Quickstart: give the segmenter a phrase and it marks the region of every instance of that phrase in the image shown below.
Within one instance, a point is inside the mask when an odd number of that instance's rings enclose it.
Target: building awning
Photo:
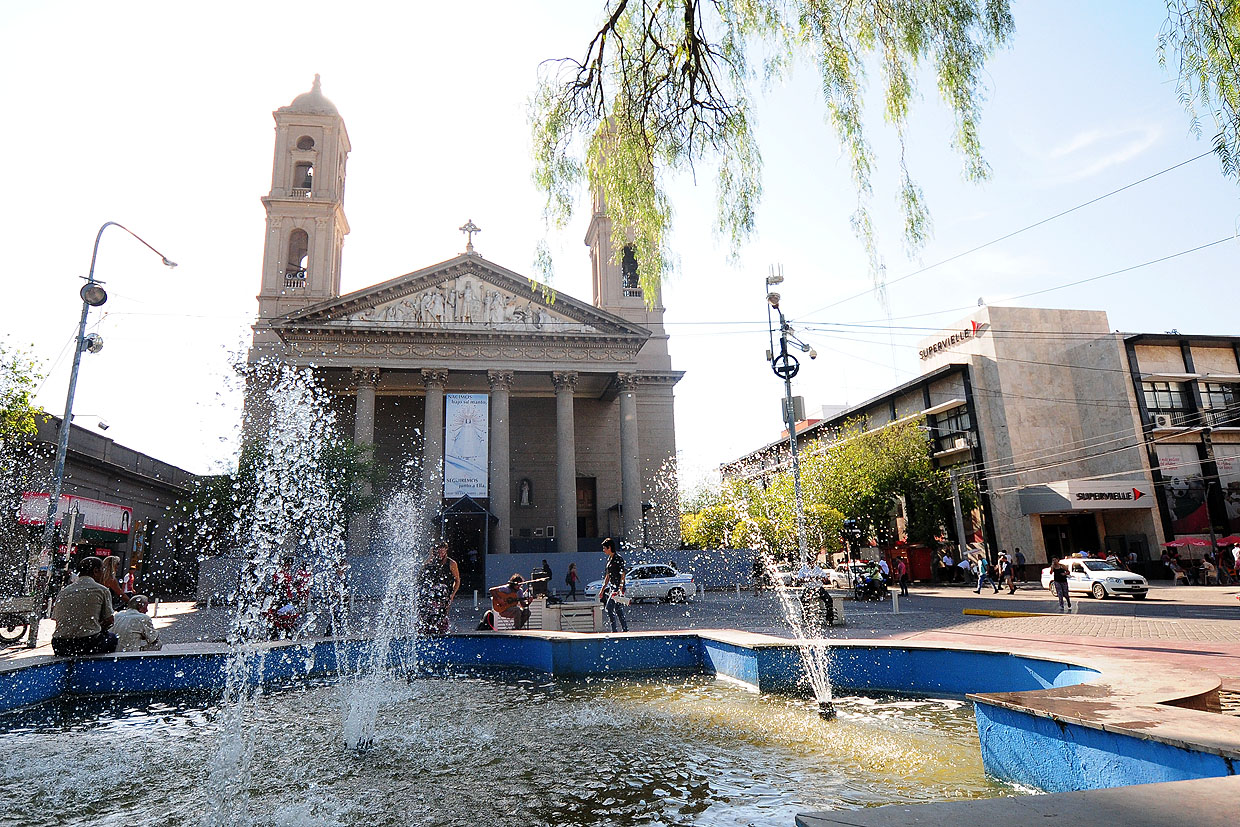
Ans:
[[[1084,480],[1076,479],[1022,487],[1018,492],[1022,515],[1082,511],[1155,508],[1156,504],[1153,486],[1145,481],[1119,480]]]
[[[498,523],[498,518],[485,507],[468,495],[464,495],[455,500],[445,507],[442,513],[445,518],[454,516],[460,517],[470,516],[475,517],[487,517],[490,523]]]

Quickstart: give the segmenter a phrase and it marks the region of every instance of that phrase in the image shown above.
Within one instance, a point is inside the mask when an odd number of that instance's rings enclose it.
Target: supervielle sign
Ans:
[[[974,320],[970,322],[970,326],[952,333],[920,350],[919,355],[920,359],[924,361],[941,352],[952,348],[962,342],[976,338],[987,325]]]

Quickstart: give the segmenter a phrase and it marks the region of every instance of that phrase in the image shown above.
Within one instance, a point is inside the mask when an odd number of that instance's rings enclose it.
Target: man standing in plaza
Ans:
[[[52,639],[52,649],[57,656],[107,654],[117,650],[118,637],[107,630],[113,625],[112,592],[97,580],[103,569],[103,560],[92,555],[81,560],[77,567],[79,576],[77,580],[61,589],[51,615],[56,624]]]
[[[1015,567],[1015,574],[1021,583],[1026,583],[1026,559],[1020,548],[1016,547],[1014,551]]]
[[[623,606],[619,599],[623,597],[625,576],[626,576],[624,559],[615,551],[614,542],[610,537],[602,541],[602,548],[607,557],[602,585],[599,594],[609,618],[613,632],[621,631],[628,632],[628,625]],[[619,622],[619,629],[617,625],[617,617]]]

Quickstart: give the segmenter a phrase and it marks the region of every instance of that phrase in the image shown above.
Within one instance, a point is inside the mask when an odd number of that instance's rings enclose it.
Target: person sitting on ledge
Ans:
[[[529,620],[531,612],[528,606],[530,598],[523,584],[522,575],[514,573],[506,584],[489,589],[489,593],[492,603],[492,613],[512,619],[516,630],[524,629]]]
[[[94,555],[79,560],[77,567],[79,578],[61,590],[51,615],[56,624],[52,639],[52,649],[57,656],[74,656],[112,653],[117,649],[118,637],[107,630],[113,625],[112,593],[97,580],[103,569],[103,561]]]
[[[146,596],[138,594],[129,599],[126,609],[115,615],[113,630],[119,641],[117,652],[151,651],[160,650],[162,646],[155,629],[152,619],[146,614],[149,602]]]

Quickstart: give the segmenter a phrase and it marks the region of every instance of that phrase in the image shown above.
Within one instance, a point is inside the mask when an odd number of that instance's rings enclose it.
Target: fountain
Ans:
[[[1008,654],[846,643],[830,651],[817,624],[778,575],[772,577],[794,641],[724,631],[621,635],[467,633],[429,642],[415,636],[416,572],[432,532],[415,467],[378,514],[390,559],[384,596],[360,637],[350,628],[339,573],[344,551],[340,492],[325,470],[324,456],[338,446],[333,413],[310,372],[260,365],[267,387],[268,440],[253,460],[255,485],[244,540],[247,557],[227,648],[52,661],[0,671],[0,744],[7,754],[0,787],[6,818],[22,824],[162,824],[193,819],[209,825],[382,824],[471,824],[492,819],[531,824],[746,823],[789,824],[797,812],[1011,794],[1020,789],[986,774],[966,692],[1068,687],[1091,678],[1092,669]],[[297,627],[273,628],[279,597],[268,588],[288,553],[300,558],[320,604]],[[1021,725],[1010,704],[985,713],[996,731]],[[862,694],[837,696],[831,677]],[[305,634],[325,624],[328,638]]]

